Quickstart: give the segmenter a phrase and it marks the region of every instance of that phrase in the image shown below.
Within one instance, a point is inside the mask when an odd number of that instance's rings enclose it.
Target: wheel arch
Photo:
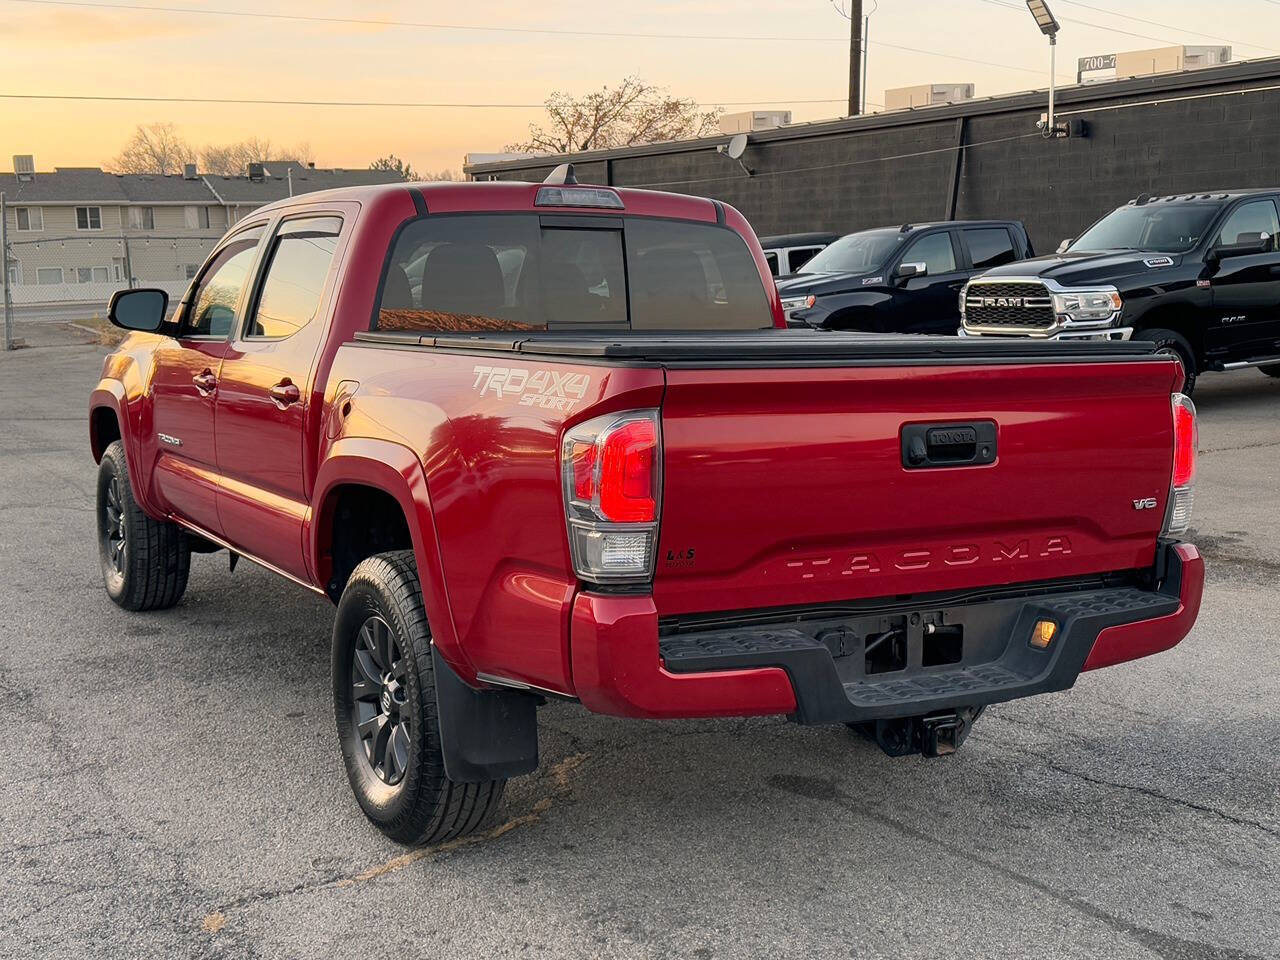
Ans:
[[[95,463],[100,462],[107,447],[116,440],[124,438],[124,421],[123,410],[125,402],[124,386],[117,381],[105,380],[96,387],[91,396],[89,415],[89,435],[91,450]]]
[[[1133,339],[1140,340],[1142,331],[1153,329],[1166,329],[1178,333],[1188,342],[1194,352],[1197,369],[1202,372],[1205,368],[1205,334],[1203,321],[1192,307],[1185,305],[1170,305],[1151,309],[1135,320]]]
[[[854,320],[867,320],[870,326],[874,326],[877,319],[875,308],[882,305],[891,299],[890,295],[882,291],[861,291],[844,294],[833,298],[834,302],[822,322],[822,326],[827,329],[850,329],[845,325]]]
[[[475,681],[475,670],[457,642],[425,475],[417,456],[408,447],[392,441],[370,438],[342,438],[333,444],[320,466],[304,537],[308,565],[317,584],[336,602],[355,563],[374,553],[403,548],[412,549],[417,564],[432,640],[446,660],[468,681]]]

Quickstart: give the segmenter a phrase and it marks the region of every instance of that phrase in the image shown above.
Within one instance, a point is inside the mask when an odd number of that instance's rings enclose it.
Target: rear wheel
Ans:
[[[1280,364],[1271,364],[1259,367],[1259,370],[1266,375],[1273,378],[1280,378]]]
[[[1181,392],[1188,396],[1192,394],[1196,383],[1198,372],[1194,351],[1188,341],[1180,334],[1171,330],[1159,328],[1136,331],[1132,339],[1149,341],[1155,343],[1157,354],[1172,356],[1180,361],[1184,370],[1185,382]]]
[[[185,591],[189,574],[190,552],[184,533],[176,524],[151,518],[137,505],[132,492],[123,444],[118,439],[108,446],[99,464],[96,509],[100,564],[107,593],[114,602],[125,609],[136,611],[168,608],[177,603]]]
[[[466,784],[451,780],[445,772],[441,750],[430,635],[423,603],[421,587],[411,550],[379,554],[360,563],[351,574],[340,600],[333,635],[332,670],[336,723],[344,761],[353,792],[368,819],[392,840],[411,845],[441,842],[471,833],[484,824],[503,794],[505,779]]]

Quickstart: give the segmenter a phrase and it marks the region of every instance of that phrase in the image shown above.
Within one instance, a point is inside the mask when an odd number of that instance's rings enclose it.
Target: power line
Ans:
[[[1206,32],[1172,24],[1169,24],[1121,13],[1075,0],[1060,0],[1060,2],[1106,14],[1120,18],[1164,28],[1178,30],[1201,37],[1241,46],[1251,47],[1274,53],[1280,53],[1278,50],[1254,43],[1249,43],[1218,36]],[[1269,0],[1275,2],[1280,6],[1280,0]]]
[[[232,98],[165,96],[136,96],[0,93],[0,99],[56,101],[193,103],[208,104],[348,107],[496,109],[543,109],[544,103],[471,103],[404,101],[288,100],[261,98]],[[714,100],[699,102],[700,106],[720,105],[727,106],[764,106],[798,104],[844,103],[845,98],[825,98],[821,99],[755,100],[740,101]]]
[[[349,25],[398,27],[475,32],[571,36],[604,38],[780,42],[847,42],[841,37],[812,37],[744,35],[724,35],[624,32],[557,28],[511,27],[388,19],[378,19],[206,8],[197,8],[118,2],[85,2],[81,0],[8,0],[14,2],[51,6],[68,6],[84,8],[124,10],[192,15],[247,18]]]
[[[1016,135],[971,143],[924,150],[900,154],[836,162],[828,164],[771,171],[757,171],[750,175],[755,179],[854,166],[912,158],[956,151],[1032,138],[1043,139],[1043,134],[1037,131],[1028,134]],[[618,184],[625,187],[656,187],[695,184],[743,179],[741,172],[724,176],[632,184]]]
[[[554,28],[505,27],[484,25],[466,25],[437,22],[326,16],[207,8],[203,9],[119,2],[115,3],[89,2],[85,0],[6,0],[12,3],[24,3],[32,5],[228,17],[367,26],[405,27],[409,28],[526,35],[569,36],[603,38],[700,41],[846,43],[846,38],[838,36],[807,37],[789,36],[725,35],[597,31]],[[1025,73],[1040,74],[1042,70],[875,40],[870,40],[867,45],[954,60]]]
[[[1181,46],[1181,41],[1171,40],[1166,37],[1154,37],[1146,33],[1137,33],[1116,27],[1109,27],[1102,23],[1094,23],[1090,20],[1080,20],[1073,17],[1062,17],[1062,22],[1075,24],[1080,27],[1090,27],[1127,37],[1136,37],[1140,40],[1152,40],[1160,44],[1169,44],[1173,46]],[[1005,0],[979,0],[979,3],[1001,6],[1007,10],[1019,10],[1024,13],[1028,10],[1017,4],[1005,3]],[[1185,29],[1168,23],[1156,23],[1156,20],[1142,20],[1143,23],[1155,23],[1157,27],[1164,27],[1168,29]],[[1111,13],[1110,10],[1103,10],[1098,6],[1091,6],[1090,10],[1099,10],[1104,13]],[[1132,20],[1141,19],[1137,17],[1128,17],[1124,14],[1114,14]],[[1270,47],[1261,46],[1259,50],[1270,50]],[[1073,0],[1062,0],[1062,3],[1073,3]],[[1243,44],[1239,46],[1259,46],[1256,44]],[[1087,4],[1075,4],[1079,6],[1087,6]],[[1280,0],[1271,0],[1272,4]],[[1206,32],[1200,36],[1208,36]],[[1197,31],[1187,31],[1193,33]]]

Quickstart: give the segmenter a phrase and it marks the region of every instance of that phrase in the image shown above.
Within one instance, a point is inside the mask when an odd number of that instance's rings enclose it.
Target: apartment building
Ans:
[[[17,314],[33,318],[47,316],[71,319],[99,313],[111,293],[123,286],[154,286],[164,288],[176,300],[227,228],[262,205],[293,195],[342,186],[391,182],[401,179],[394,171],[319,169],[292,160],[250,164],[243,177],[202,174],[191,164],[180,175],[117,175],[95,167],[56,167],[51,171],[37,172],[31,156],[15,156],[13,172],[0,172],[0,192],[4,193],[8,251],[7,269],[0,273]]]

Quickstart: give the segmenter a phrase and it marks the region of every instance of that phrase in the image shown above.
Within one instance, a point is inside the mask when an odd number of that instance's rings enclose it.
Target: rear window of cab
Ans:
[[[741,236],[725,227],[674,220],[592,216],[520,214],[432,215],[410,222],[393,242],[372,329],[435,332],[578,330],[751,330],[771,327],[774,321],[755,261]]]

